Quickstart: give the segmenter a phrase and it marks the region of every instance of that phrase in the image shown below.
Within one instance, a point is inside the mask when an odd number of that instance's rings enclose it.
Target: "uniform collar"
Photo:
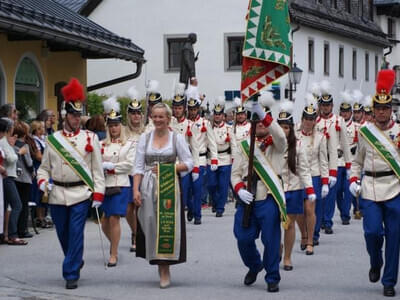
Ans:
[[[65,128],[62,130],[62,134],[67,137],[73,137],[79,134],[80,133],[80,129],[78,128],[75,132],[71,132],[65,129]]]
[[[178,123],[183,123],[185,120],[186,119],[184,115],[181,119],[176,118]]]
[[[238,123],[235,125],[240,126],[244,126],[248,124],[247,120],[245,120],[245,121],[241,123]]]
[[[223,120],[219,125],[215,123],[214,122],[214,126],[218,128],[222,128],[225,124],[225,123]]]
[[[326,117],[322,115],[320,115],[320,118],[327,120],[333,117],[333,113],[332,112]]]
[[[199,114],[195,117],[194,121],[198,121],[200,119],[200,115]]]
[[[301,129],[301,133],[305,136],[310,136],[314,133],[313,132],[312,130],[310,133],[307,133],[302,130]]]
[[[353,121],[351,119],[347,122],[346,126],[349,127],[352,123]]]

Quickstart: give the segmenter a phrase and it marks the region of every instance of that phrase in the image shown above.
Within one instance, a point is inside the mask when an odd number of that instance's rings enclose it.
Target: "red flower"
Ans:
[[[92,145],[91,144],[91,140],[89,136],[87,138],[87,145],[85,147],[85,151],[88,152],[93,152],[93,150],[94,150]]]

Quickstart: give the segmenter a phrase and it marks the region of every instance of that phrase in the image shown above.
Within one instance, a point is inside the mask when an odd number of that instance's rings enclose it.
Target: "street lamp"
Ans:
[[[298,68],[296,63],[293,63],[293,67],[290,69],[289,74],[289,88],[287,89],[285,89],[285,94],[289,93],[289,100],[292,101],[293,101],[293,96],[292,92],[295,92],[296,90],[296,85],[300,83],[303,71],[299,68]],[[291,87],[294,85],[294,88]]]

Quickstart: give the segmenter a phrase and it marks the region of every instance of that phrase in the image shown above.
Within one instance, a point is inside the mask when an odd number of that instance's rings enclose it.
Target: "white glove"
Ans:
[[[94,200],[92,203],[92,208],[99,208],[102,204],[102,202]]]
[[[211,164],[210,168],[212,172],[213,170],[213,172],[217,171],[218,167],[219,166],[215,164]]]
[[[333,176],[329,176],[329,186],[330,188],[334,187],[337,181],[337,178]]]
[[[324,198],[328,195],[329,191],[329,186],[327,184],[323,184],[325,185],[322,185],[321,193],[321,197]]]
[[[102,168],[105,170],[113,170],[115,167],[114,163],[105,161],[105,162],[102,163]]]
[[[45,192],[46,186],[47,183],[47,190],[48,192],[52,190],[52,188],[53,184],[51,183],[49,183],[45,181],[44,181],[39,185],[39,189],[43,192]]]
[[[263,120],[265,118],[266,114],[266,113],[262,107],[258,102],[252,102],[252,106],[251,110],[252,114],[256,114],[260,120]]]
[[[250,204],[254,199],[254,195],[243,188],[238,191],[238,195],[242,201],[246,204]]]
[[[360,184],[356,183],[357,182],[352,182],[349,187],[349,190],[354,197],[357,197],[359,195],[361,188]]]
[[[308,199],[310,202],[314,202],[316,199],[316,194],[313,193],[308,195]]]
[[[199,174],[197,173],[192,172],[192,181],[194,182],[198,180],[199,178]]]

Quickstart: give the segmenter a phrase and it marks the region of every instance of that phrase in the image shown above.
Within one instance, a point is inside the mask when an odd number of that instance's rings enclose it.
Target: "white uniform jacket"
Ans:
[[[192,125],[192,129],[193,139],[197,140],[198,146],[198,161],[195,161],[195,168],[201,166],[207,166],[207,156],[212,164],[218,164],[218,154],[214,131],[209,120],[199,116],[198,115],[194,121],[193,121]]]
[[[311,175],[312,177],[317,176],[321,176],[322,184],[328,184],[329,178],[328,158],[327,145],[327,140],[324,134],[315,130],[311,134],[307,134],[299,128],[299,125],[296,131],[296,136],[302,143],[302,147],[305,151],[308,159],[308,163],[310,167]]]
[[[264,153],[265,157],[270,163],[275,173],[280,176],[283,169],[284,161],[284,155],[287,145],[287,140],[283,130],[274,119],[268,127],[271,138],[270,138]],[[232,186],[233,186],[236,193],[242,188],[246,188],[245,176],[247,178],[248,170],[248,159],[246,155],[240,147],[234,156],[234,160],[232,168],[231,179]],[[257,182],[256,196],[255,200],[265,200],[269,192],[263,182],[261,180]],[[261,146],[258,142],[256,146]]]
[[[91,172],[94,184],[94,192],[90,191],[87,185],[83,185],[72,187],[65,187],[54,185],[49,195],[49,204],[70,206],[86,200],[93,194],[93,200],[102,201],[104,197],[105,185],[105,181],[102,166],[102,160],[100,146],[97,135],[91,131],[85,130],[80,130],[76,133],[69,133],[63,130],[62,134],[68,141],[78,151],[85,161],[88,167]],[[47,181],[51,178],[55,181],[65,183],[82,181],[81,179],[75,172],[50,145],[45,148],[40,167],[37,172],[37,178],[39,186],[43,181]],[[88,143],[89,138],[93,151],[88,153],[85,148]]]
[[[372,172],[388,172],[393,171],[389,165],[373,147],[365,140],[361,134],[359,134],[356,156],[351,169],[351,175],[350,182],[354,182],[360,178],[362,173],[367,171]],[[400,182],[396,175],[392,175],[379,177],[375,177],[363,175],[361,185],[361,195],[363,199],[375,201],[383,201],[392,199],[400,193]],[[400,136],[400,125],[392,121],[392,122],[388,129],[382,132],[394,143],[394,147],[399,151],[398,144]]]
[[[346,124],[346,134],[350,151],[351,157],[351,161],[353,161],[355,156],[358,138],[358,131],[360,124],[356,123],[350,119]],[[344,157],[338,159],[338,166],[345,167],[346,167],[346,164],[344,160]]]
[[[134,164],[135,154],[135,145],[134,140],[129,139],[123,144],[119,141],[113,142],[109,144],[102,142],[102,156],[103,162],[110,162],[114,164],[115,168],[111,170],[105,170],[105,179],[106,187],[129,187],[130,185],[129,176],[132,172]]]
[[[235,138],[232,127],[224,122],[220,122],[222,123],[218,125],[214,125],[213,130],[214,131],[218,154],[217,155],[218,162],[218,166],[226,166],[232,164],[232,159],[234,155],[237,151],[237,146]],[[212,163],[209,158],[208,164]]]
[[[296,147],[296,174],[292,173],[293,172],[289,169],[288,160],[288,147],[286,150],[284,156],[284,163],[282,171],[282,179],[285,192],[290,191],[294,191],[304,189],[309,193],[312,191],[313,193],[313,188],[310,169],[309,167],[308,160],[304,147],[302,144],[301,140],[298,140]]]
[[[247,139],[250,135],[251,123],[246,121],[241,124],[235,124],[234,127],[234,132],[237,144],[238,143]]]

